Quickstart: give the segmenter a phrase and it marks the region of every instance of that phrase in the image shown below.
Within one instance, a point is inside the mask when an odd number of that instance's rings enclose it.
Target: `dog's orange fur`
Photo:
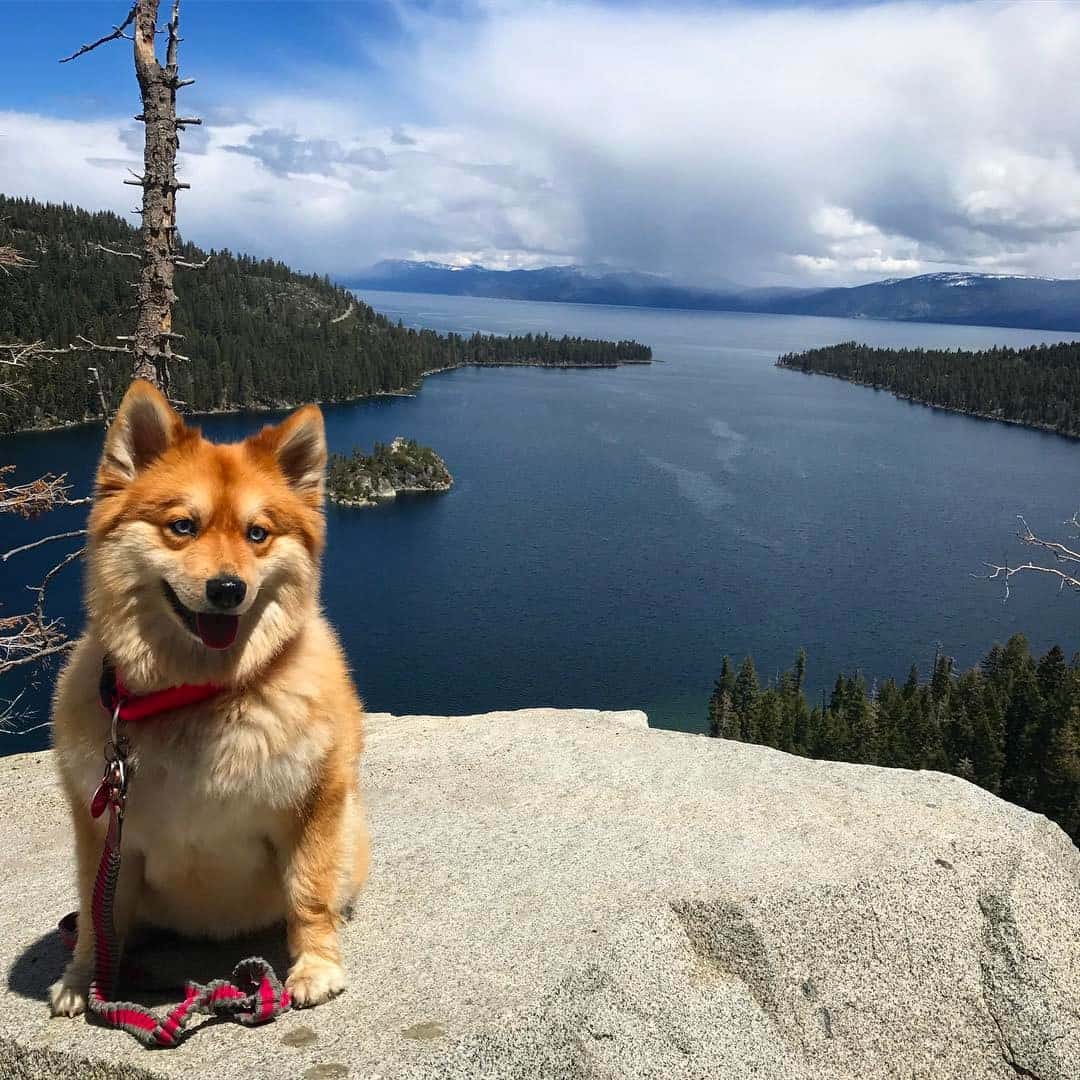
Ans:
[[[97,698],[103,657],[109,656],[133,694],[189,683],[220,683],[225,692],[205,702],[127,726],[132,774],[123,831],[122,867],[114,909],[121,942],[137,921],[194,935],[231,936],[285,919],[291,965],[287,983],[296,1005],[316,1005],[344,988],[336,931],[342,912],[367,874],[367,842],[358,787],[362,708],[335,635],[318,609],[319,561],[324,541],[323,484],[326,450],[321,412],[312,405],[237,445],[214,445],[184,423],[155,388],[136,381],[128,392],[106,437],[89,524],[86,596],[87,628],[59,679],[53,711],[55,757],[72,813],[81,912],[77,949],[51,996],[53,1012],[75,1016],[85,1007],[94,947],[88,900],[103,843],[105,817],[92,821],[88,801],[101,776],[110,720]],[[227,649],[211,649],[188,630],[165,596],[163,580],[189,610],[206,610],[205,581],[222,573],[239,576],[247,586],[235,641]],[[169,526],[181,517],[196,523],[195,536],[178,536]],[[252,523],[267,529],[268,538],[256,544],[246,534]]]

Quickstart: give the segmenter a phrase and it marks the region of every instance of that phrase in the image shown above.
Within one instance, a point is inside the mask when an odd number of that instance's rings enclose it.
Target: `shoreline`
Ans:
[[[1049,425],[1010,418],[942,404],[897,391],[886,385],[868,382],[825,370],[807,370],[798,366],[781,363],[777,360],[775,367],[809,376],[823,376],[837,379],[846,383],[891,394],[895,399],[928,408],[953,414],[1037,431],[1073,441],[1080,441],[1080,432],[1063,431]]]
[[[411,486],[395,487],[392,494],[381,495],[370,499],[363,499],[353,498],[337,495],[327,488],[326,497],[327,501],[348,508],[377,508],[386,503],[392,502],[403,495],[417,495],[444,494],[452,489],[452,483],[435,487],[419,487]]]
[[[421,372],[413,382],[398,388],[378,391],[340,399],[324,399],[313,402],[279,402],[271,404],[254,403],[200,410],[182,415],[193,418],[248,413],[268,413],[292,410],[311,403],[321,406],[341,406],[386,397],[413,397],[420,390],[425,379],[432,375],[469,368],[487,369],[500,368],[534,368],[556,370],[613,370],[621,367],[646,366],[655,362],[651,359],[607,364],[549,364],[536,362],[466,363],[438,367]],[[22,427],[0,434],[0,444],[6,439],[14,436],[59,431],[104,424],[104,418],[99,414],[81,419]]]

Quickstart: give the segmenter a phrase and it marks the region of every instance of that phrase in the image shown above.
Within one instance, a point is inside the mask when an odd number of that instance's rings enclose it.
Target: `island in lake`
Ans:
[[[398,436],[389,445],[376,442],[369,456],[356,449],[350,456],[332,455],[328,468],[327,495],[331,501],[347,506],[360,507],[376,506],[381,501],[394,498],[400,493],[435,493],[448,491],[454,482],[444,460],[430,447],[421,446],[414,440]]]

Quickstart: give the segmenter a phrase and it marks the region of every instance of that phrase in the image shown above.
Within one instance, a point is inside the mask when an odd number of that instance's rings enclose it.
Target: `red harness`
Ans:
[[[127,765],[128,742],[120,724],[143,721],[173,710],[207,700],[225,689],[214,684],[182,685],[141,695],[131,694],[110,664],[104,663],[100,688],[101,703],[112,716],[111,737],[105,749],[105,773],[91,800],[90,812],[95,819],[110,810],[105,842],[93,890],[90,913],[94,929],[94,973],[87,1002],[90,1012],[106,1025],[126,1030],[148,1047],[177,1047],[192,1016],[201,1013],[228,1016],[249,1027],[272,1019],[290,1008],[290,997],[270,965],[261,958],[251,957],[236,965],[229,980],[222,979],[206,984],[187,983],[184,1000],[162,1018],[138,1003],[111,1001],[118,974],[119,952],[113,917],[113,906],[121,862],[120,847],[129,776]],[[61,923],[61,932],[74,944],[77,929],[76,916],[70,914]]]

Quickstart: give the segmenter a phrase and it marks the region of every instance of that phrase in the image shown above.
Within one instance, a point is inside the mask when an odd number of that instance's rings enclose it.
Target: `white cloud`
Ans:
[[[311,269],[343,274],[382,257],[428,256],[509,266],[568,261],[609,262],[702,282],[727,278],[753,283],[844,282],[936,269],[977,268],[1080,277],[1080,99],[1072,92],[1074,57],[1080,53],[1080,6],[1067,3],[895,4],[862,8],[696,9],[555,3],[540,5],[500,1],[463,21],[404,7],[412,38],[386,61],[371,94],[350,75],[272,96],[237,80],[248,100],[228,99],[184,164],[194,188],[183,196],[182,225],[193,240],[276,255]],[[86,123],[0,113],[0,189],[122,209],[132,204],[115,163],[131,158],[130,121]]]

